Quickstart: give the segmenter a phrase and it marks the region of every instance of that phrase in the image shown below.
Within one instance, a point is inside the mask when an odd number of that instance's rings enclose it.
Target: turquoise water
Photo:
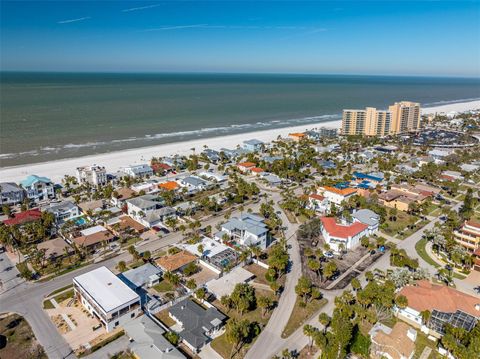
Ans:
[[[480,98],[480,79],[357,76],[179,74],[6,73],[1,73],[0,166],[8,166],[120,150],[196,138],[217,136],[338,119],[343,108],[374,106],[383,108],[396,100],[409,100],[421,102],[425,106],[433,106],[445,103]]]

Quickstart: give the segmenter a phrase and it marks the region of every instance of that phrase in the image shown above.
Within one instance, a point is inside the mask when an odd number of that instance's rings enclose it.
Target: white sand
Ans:
[[[152,157],[167,156],[176,154],[187,155],[192,153],[191,148],[195,148],[199,153],[205,144],[214,149],[227,148],[234,148],[245,140],[256,138],[266,142],[274,140],[279,136],[286,137],[291,132],[299,132],[318,127],[340,128],[342,122],[337,120],[291,127],[275,129],[218,137],[200,139],[133,149],[69,159],[65,159],[20,166],[7,167],[0,169],[0,182],[18,182],[31,174],[35,174],[48,177],[55,182],[60,182],[64,175],[75,175],[75,169],[80,166],[95,164],[105,166],[108,172],[115,172],[123,166],[148,162]],[[435,113],[441,113],[460,112],[469,110],[480,109],[480,101],[464,102],[422,109],[422,114]]]

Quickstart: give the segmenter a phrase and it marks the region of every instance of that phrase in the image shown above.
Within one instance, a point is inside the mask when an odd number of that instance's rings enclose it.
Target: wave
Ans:
[[[448,100],[444,100],[428,103],[424,103],[423,106],[424,107],[426,108],[433,107],[441,105],[445,105],[459,103],[475,101],[480,100],[480,98],[464,98],[466,99]]]
[[[11,159],[21,157],[30,156],[47,155],[53,153],[57,153],[61,151],[73,151],[86,148],[97,148],[121,143],[136,142],[146,142],[169,138],[201,137],[210,134],[224,134],[248,132],[258,129],[269,128],[279,128],[286,127],[297,124],[321,122],[338,119],[342,116],[338,114],[313,116],[283,120],[275,120],[263,122],[239,124],[233,124],[228,126],[212,127],[208,127],[195,130],[171,132],[166,133],[150,134],[140,137],[131,137],[106,141],[100,141],[80,143],[71,143],[63,145],[42,147],[37,150],[15,153],[0,154],[0,159]]]

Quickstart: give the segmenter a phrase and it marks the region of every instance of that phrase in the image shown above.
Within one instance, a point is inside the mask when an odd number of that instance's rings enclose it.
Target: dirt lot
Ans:
[[[22,317],[16,314],[11,314],[0,317],[0,358],[30,359],[28,358],[48,359],[43,349],[36,339],[27,321]]]
[[[189,279],[194,279],[198,287],[204,284],[212,279],[218,278],[218,274],[204,266],[200,264],[199,266],[200,270],[200,271],[189,277]]]

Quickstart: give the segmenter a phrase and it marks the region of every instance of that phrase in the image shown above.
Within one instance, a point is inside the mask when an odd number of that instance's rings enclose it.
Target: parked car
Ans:
[[[327,258],[333,258],[334,256],[332,252],[330,251],[326,252],[325,251],[324,256]]]

